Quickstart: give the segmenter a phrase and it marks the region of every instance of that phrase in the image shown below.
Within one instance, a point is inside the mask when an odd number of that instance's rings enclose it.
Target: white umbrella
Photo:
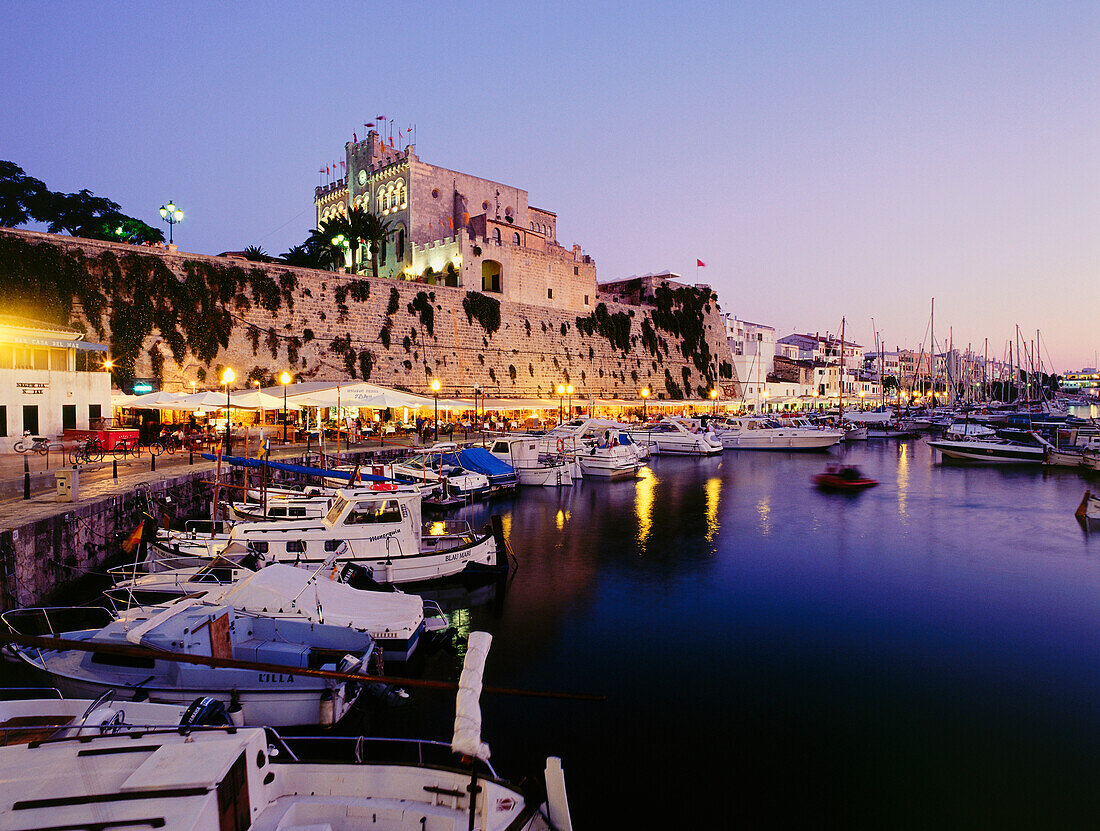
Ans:
[[[232,408],[249,409],[278,410],[283,408],[283,397],[272,395],[259,390],[249,390],[231,393],[230,400]],[[294,403],[293,398],[287,397],[287,410],[299,410],[301,405]],[[223,394],[220,406],[225,407],[225,398]]]
[[[327,407],[363,407],[376,408],[408,407],[413,408],[433,405],[433,398],[420,396],[367,383],[360,382],[291,396],[290,400],[306,406]]]
[[[157,391],[133,397],[131,401],[127,406],[138,408],[157,409],[169,409],[182,399],[189,396],[182,393],[177,393],[161,391]]]

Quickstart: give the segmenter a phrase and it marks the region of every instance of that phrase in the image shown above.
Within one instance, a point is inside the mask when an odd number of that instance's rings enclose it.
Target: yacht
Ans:
[[[992,438],[990,439],[929,440],[928,445],[940,452],[944,459],[948,459],[989,463],[1013,464],[1032,463],[1039,464],[1044,461],[1046,449],[1040,444]]]
[[[647,444],[654,452],[660,453],[698,455],[718,455],[723,451],[723,445],[711,428],[703,430],[692,424],[686,419],[675,417],[665,417],[658,421],[626,428],[630,437],[639,443]]]
[[[641,466],[642,459],[648,456],[648,452],[615,422],[604,419],[575,419],[559,425],[541,437],[541,451],[561,454],[570,459],[575,467],[573,474],[574,478],[596,478],[616,480],[636,477]]]
[[[480,696],[488,635],[475,631],[470,638],[457,698],[454,734],[450,743],[355,736],[283,738],[274,730],[203,727],[115,732],[0,747],[0,812],[5,830],[22,831],[49,829],[96,829],[163,828],[172,831],[349,831],[368,827],[380,831],[471,830],[478,831],[573,831],[561,759],[548,757],[542,782],[531,788],[510,785],[500,778],[489,762],[490,747],[481,740]]]
[[[806,424],[790,423],[786,424],[774,419],[754,417],[730,417],[714,424],[714,430],[724,448],[752,450],[823,450],[835,445],[841,441],[844,435],[843,431],[820,428]]]

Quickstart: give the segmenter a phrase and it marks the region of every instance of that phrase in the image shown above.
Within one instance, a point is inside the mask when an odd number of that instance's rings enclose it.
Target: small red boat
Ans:
[[[857,467],[848,465],[843,466],[831,465],[825,472],[814,476],[814,482],[819,488],[832,490],[853,491],[862,490],[877,485],[878,481],[864,476]]]

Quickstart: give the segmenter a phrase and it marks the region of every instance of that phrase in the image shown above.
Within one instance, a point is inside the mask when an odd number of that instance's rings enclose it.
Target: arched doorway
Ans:
[[[482,290],[488,292],[502,293],[502,267],[499,262],[491,260],[484,260],[482,264]]]

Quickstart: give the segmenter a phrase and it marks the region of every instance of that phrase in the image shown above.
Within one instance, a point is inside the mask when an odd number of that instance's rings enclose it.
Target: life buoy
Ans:
[[[396,483],[376,482],[371,485],[371,490],[376,491],[394,491],[398,489],[398,485]]]
[[[564,452],[565,445],[563,440],[565,439],[559,438],[556,444],[557,448],[557,452],[560,453]]]

